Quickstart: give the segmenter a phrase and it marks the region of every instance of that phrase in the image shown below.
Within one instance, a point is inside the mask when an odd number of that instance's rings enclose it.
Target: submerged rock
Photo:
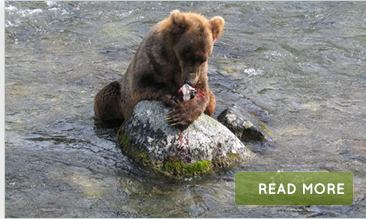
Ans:
[[[136,162],[173,178],[190,177],[208,173],[218,168],[230,166],[241,161],[247,160],[254,156],[236,136],[223,125],[207,115],[201,115],[196,121],[183,131],[170,126],[164,119],[170,110],[160,102],[156,101],[142,101],[135,106],[133,114],[130,119],[123,124],[120,129],[118,135],[118,141],[124,153]]]
[[[268,148],[273,146],[272,134],[266,125],[252,115],[249,111],[244,108],[239,107],[235,105],[228,108],[221,113],[218,117],[218,121],[220,122],[229,129],[241,140],[245,142],[251,142],[251,143],[255,142],[258,143],[253,145],[255,146],[251,148],[253,152],[262,152]]]

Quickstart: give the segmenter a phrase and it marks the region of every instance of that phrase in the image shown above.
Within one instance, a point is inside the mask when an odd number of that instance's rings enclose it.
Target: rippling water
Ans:
[[[366,211],[366,2],[185,2],[5,2],[6,134],[6,217],[233,217],[365,217]],[[268,125],[274,136],[276,147],[264,151],[254,163],[236,168],[211,177],[178,183],[167,181],[134,166],[117,148],[115,128],[95,126],[93,119],[93,97],[101,87],[123,75],[140,42],[153,25],[167,16],[172,9],[197,12],[209,17],[220,15],[226,19],[225,32],[214,48],[214,53],[210,61],[210,81],[218,100],[216,116],[224,109],[238,100],[229,96],[235,92],[244,95],[269,112]],[[234,184],[233,177],[236,171],[351,171],[354,175],[354,203],[349,206],[236,206],[234,200]]]

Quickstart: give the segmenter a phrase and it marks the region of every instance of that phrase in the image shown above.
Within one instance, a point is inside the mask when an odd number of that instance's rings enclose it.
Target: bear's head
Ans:
[[[223,31],[223,27],[225,22],[223,18],[219,16],[216,16],[209,20],[199,14],[191,13],[183,13],[178,10],[175,10],[171,12],[169,19],[170,25],[170,31],[173,37],[173,43],[172,48],[177,59],[181,70],[178,83],[182,85],[186,83],[194,87],[202,76],[202,74],[207,74],[207,69],[208,57],[211,55],[215,41],[220,38]]]

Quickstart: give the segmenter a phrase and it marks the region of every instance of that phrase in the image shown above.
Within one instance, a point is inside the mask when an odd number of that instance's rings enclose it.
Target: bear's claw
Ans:
[[[181,113],[180,110],[174,109],[172,111],[168,113],[168,114],[165,118],[166,122],[167,122],[172,126],[182,128],[189,126],[192,122],[189,121],[189,118],[188,118]]]

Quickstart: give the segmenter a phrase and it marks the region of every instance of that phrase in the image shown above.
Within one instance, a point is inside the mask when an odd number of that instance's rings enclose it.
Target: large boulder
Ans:
[[[175,178],[182,178],[196,176],[208,173],[223,167],[228,167],[240,162],[247,160],[254,156],[245,146],[233,133],[220,123],[214,119],[206,115],[202,115],[192,124],[186,129],[182,131],[169,125],[164,118],[168,113],[170,108],[158,101],[141,101],[135,106],[134,111],[130,119],[125,122],[121,127],[118,134],[118,140],[123,152],[137,163],[152,169],[167,176]]]

